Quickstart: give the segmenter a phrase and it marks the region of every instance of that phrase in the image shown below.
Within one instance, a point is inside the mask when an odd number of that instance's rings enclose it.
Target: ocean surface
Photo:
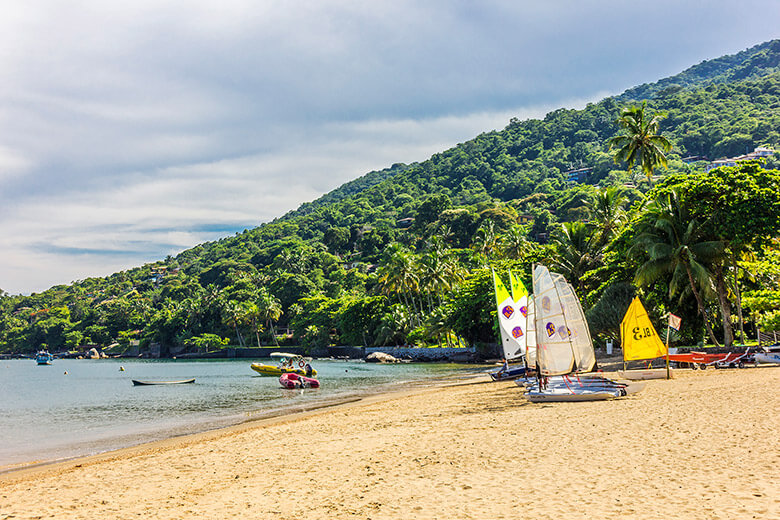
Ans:
[[[281,388],[276,377],[258,375],[249,367],[252,362],[276,363],[272,359],[208,360],[147,360],[125,359],[81,360],[55,359],[51,366],[39,366],[32,360],[0,360],[0,471],[24,463],[57,460],[98,453],[179,435],[200,432],[260,418],[314,408],[363,395],[428,384],[437,379],[467,377],[486,368],[470,365],[417,363],[386,365],[365,363],[361,361],[315,360],[311,364],[318,372],[321,388],[290,390]],[[177,380],[196,378],[195,384],[152,386],[133,386],[132,380]]]

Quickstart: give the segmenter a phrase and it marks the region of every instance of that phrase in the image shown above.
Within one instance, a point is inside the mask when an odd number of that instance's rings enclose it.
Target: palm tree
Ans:
[[[614,236],[617,230],[621,228],[627,219],[627,215],[624,206],[627,200],[625,193],[619,188],[615,186],[611,186],[603,190],[599,190],[596,197],[595,206],[593,217],[598,227],[600,235],[598,241],[600,246],[605,246]]]
[[[266,290],[265,288],[261,288],[258,296],[257,305],[259,309],[259,318],[263,320],[269,327],[275,343],[278,347],[278,343],[273,323],[274,321],[278,321],[282,313],[282,309],[280,301]]]
[[[413,255],[400,248],[396,248],[391,254],[387,263],[380,268],[378,273],[379,277],[379,286],[384,293],[389,295],[394,294],[400,295],[405,305],[413,310],[419,321],[419,314],[414,296],[419,288],[419,279],[417,267]]]
[[[552,264],[567,280],[572,280],[576,287],[577,294],[584,295],[584,283],[583,277],[586,272],[596,269],[602,258],[602,248],[597,244],[596,235],[589,226],[582,222],[563,222],[561,227],[554,231],[551,238],[556,248],[556,254]]]
[[[636,245],[644,249],[650,258],[636,272],[636,281],[645,285],[670,276],[668,280],[670,298],[682,289],[681,285],[688,284],[696,300],[699,312],[703,316],[705,326],[714,345],[719,346],[711,327],[700,289],[707,293],[712,292],[713,275],[708,267],[724,253],[724,244],[720,241],[707,240],[702,233],[703,226],[690,216],[688,209],[681,204],[678,194],[673,191],[668,194],[661,194],[648,207],[644,218],[639,224],[642,231],[637,237]]]
[[[488,258],[490,258],[495,250],[497,245],[496,231],[494,222],[490,219],[485,219],[476,232],[473,241],[473,246],[476,251]]]
[[[646,101],[640,107],[634,106],[624,109],[616,122],[624,130],[624,134],[611,138],[608,142],[610,149],[617,148],[614,158],[615,163],[627,162],[630,173],[635,163],[640,165],[642,170],[651,182],[654,169],[658,166],[667,166],[667,161],[665,155],[672,147],[670,141],[658,133],[659,122],[666,115],[658,111],[650,116],[645,113]]]
[[[411,319],[407,308],[395,303],[391,308],[389,312],[382,317],[378,333],[377,343],[383,345],[405,343],[407,335],[412,328]]]
[[[507,258],[518,260],[531,248],[530,243],[527,239],[527,230],[523,225],[516,224],[500,236],[499,240],[503,254]]]
[[[245,343],[239,327],[245,323],[247,318],[247,310],[245,305],[234,300],[230,300],[224,303],[222,317],[223,315],[223,322],[225,325],[234,327],[240,347],[244,347]]]

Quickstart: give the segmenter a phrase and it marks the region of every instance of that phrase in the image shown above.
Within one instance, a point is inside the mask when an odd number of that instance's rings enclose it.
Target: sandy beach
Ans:
[[[614,401],[578,403],[530,404],[513,382],[489,383],[486,377],[468,383],[369,398],[344,405],[136,447],[96,456],[0,474],[0,519],[257,518],[335,519],[485,518],[584,519],[670,518],[701,519],[780,518],[780,452],[776,440],[780,427],[780,367],[761,367],[738,370],[678,371],[674,381],[649,381],[643,392]]]

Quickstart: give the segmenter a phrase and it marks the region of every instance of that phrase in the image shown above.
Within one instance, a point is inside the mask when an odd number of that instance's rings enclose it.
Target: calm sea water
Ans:
[[[62,360],[40,367],[32,360],[0,360],[0,468],[32,461],[47,461],[96,453],[184,434],[204,431],[262,417],[311,408],[362,394],[379,392],[403,386],[426,384],[432,378],[465,377],[481,369],[471,366],[448,364],[414,364],[382,365],[351,361],[319,360],[312,362],[322,386],[318,389],[290,390],[281,388],[276,377],[260,376],[250,369],[250,363],[259,361],[274,364],[273,360]],[[131,380],[175,380],[195,378],[195,384],[134,387]]]

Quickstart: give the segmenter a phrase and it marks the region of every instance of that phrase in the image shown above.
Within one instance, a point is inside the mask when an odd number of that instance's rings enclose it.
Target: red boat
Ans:
[[[709,353],[705,352],[693,351],[687,353],[669,354],[669,361],[677,363],[680,366],[688,366],[704,369],[708,366],[713,366],[717,368],[726,367],[742,367],[745,363],[752,362],[752,356],[748,350],[741,352]]]
[[[279,381],[282,387],[290,389],[303,388],[317,388],[321,385],[317,379],[302,376],[294,373],[284,373],[279,377]]]

